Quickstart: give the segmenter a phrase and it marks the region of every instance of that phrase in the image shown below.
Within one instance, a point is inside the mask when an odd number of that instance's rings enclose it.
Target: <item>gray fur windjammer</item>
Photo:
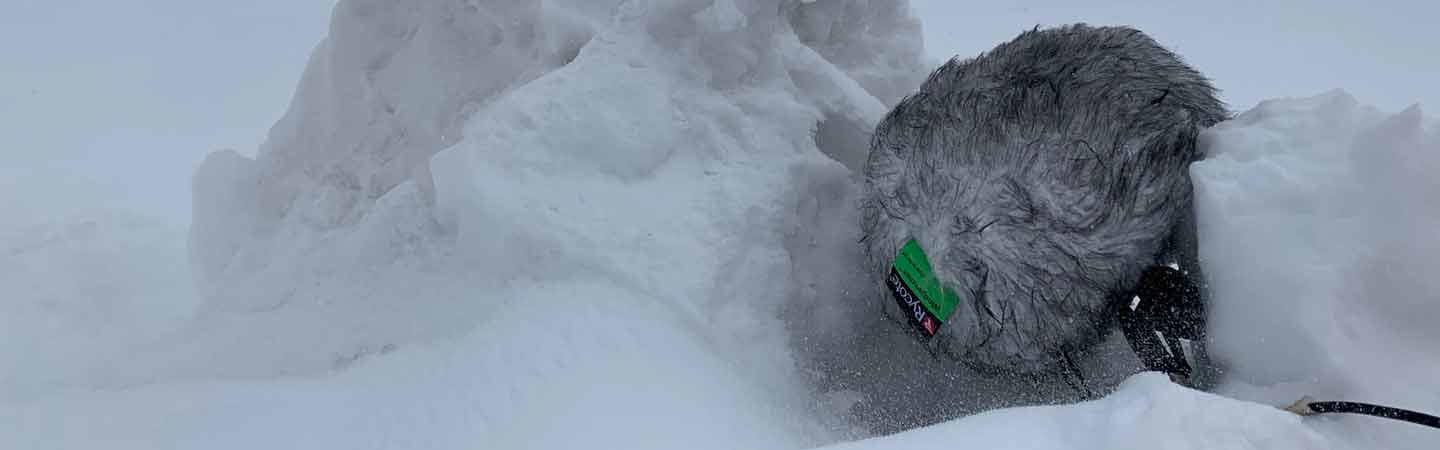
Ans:
[[[960,301],[934,338],[937,349],[970,367],[983,370],[1028,373],[1054,366],[1066,351],[1086,348],[1103,337],[1109,296],[1132,289],[1142,270],[1153,263],[1191,209],[1188,165],[1199,157],[1196,144],[1198,132],[1225,119],[1226,111],[1209,81],[1142,32],[1127,27],[1093,27],[1081,24],[1026,32],[984,54],[964,61],[951,60],[931,74],[917,92],[901,101],[876,127],[866,168],[861,221],[867,269],[881,286],[902,244],[913,237],[927,254],[938,279],[955,289]],[[903,314],[888,293],[879,299],[893,316]]]

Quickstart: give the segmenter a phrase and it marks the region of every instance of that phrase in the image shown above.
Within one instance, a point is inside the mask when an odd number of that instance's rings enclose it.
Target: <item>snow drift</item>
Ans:
[[[45,337],[101,320],[91,316],[54,330],[22,325],[4,330],[6,342],[45,343],[51,355],[80,355],[68,363],[33,357],[6,359],[0,401],[0,448],[805,448],[953,418],[961,410],[905,411],[920,385],[989,391],[914,357],[905,340],[854,332],[879,315],[859,300],[855,168],[875,120],[923,76],[918,25],[904,2],[731,0],[556,2],[354,0],[336,6],[329,37],[317,47],[292,105],[255,159],[231,152],[213,153],[195,175],[189,256],[200,299],[145,306],[137,299],[128,310],[171,314],[154,326],[69,342]],[[1426,319],[1438,308],[1428,279],[1435,242],[1424,232],[1440,213],[1423,202],[1436,188],[1423,169],[1434,164],[1440,133],[1415,110],[1389,117],[1336,94],[1265,105],[1207,133],[1209,161],[1194,166],[1207,269],[1219,304],[1213,321],[1232,380],[1222,394],[1277,405],[1303,393],[1435,410],[1440,404],[1425,388],[1440,360],[1424,347],[1437,337]],[[1142,374],[1107,399],[1075,405],[997,411],[896,436],[843,445],[858,447],[964,446],[1017,438],[1017,446],[1105,448],[1167,444],[1212,448],[1418,447],[1434,438],[1422,432],[1363,418],[1299,419],[1260,405],[1195,393]],[[86,260],[113,269],[179,249],[138,246],[102,253],[106,229],[120,239],[151,234],[147,227],[93,227],[80,220],[5,235],[0,264],[29,274]],[[59,311],[84,311],[105,286],[72,295],[6,297],[8,326]],[[174,278],[68,269],[47,290],[97,273],[115,273],[159,293]]]
[[[835,450],[888,449],[924,449],[966,447],[1040,450],[1091,449],[1323,449],[1331,446],[1320,434],[1306,427],[1298,416],[1261,405],[1233,400],[1182,388],[1158,373],[1147,373],[1130,378],[1113,394],[1100,400],[1067,406],[1040,406],[997,410],[901,434],[828,447]]]
[[[650,376],[677,380],[701,365],[720,375],[667,396],[637,396],[626,407],[720,430],[746,429],[761,442],[821,443],[832,428],[815,408],[793,358],[780,310],[799,283],[791,265],[809,265],[790,252],[826,220],[842,231],[856,224],[844,207],[802,217],[804,204],[837,204],[864,153],[866,130],[923,75],[918,23],[903,2],[670,2],[420,2],[345,1],[337,6],[330,36],[318,47],[289,111],[253,161],[234,153],[214,153],[197,172],[190,256],[205,300],[199,319],[208,329],[181,351],[202,362],[166,362],[197,378],[316,374],[419,344],[524,325],[533,338],[495,336],[505,347],[526,348],[488,382],[503,384],[541,371],[555,377],[553,384],[595,387],[628,383],[599,361],[644,361]],[[614,404],[579,398],[554,406],[581,416],[604,416]],[[491,414],[534,406],[500,401],[479,407]],[[736,401],[740,406],[714,417],[707,406]],[[220,359],[202,351],[219,345],[238,349]],[[614,429],[640,433],[653,425],[638,421]],[[766,419],[768,410],[786,411],[782,420]]]
[[[1341,90],[1309,98],[1269,100],[1202,135],[1208,158],[1192,166],[1200,227],[1201,254],[1212,291],[1211,332],[1217,353],[1227,362],[1230,384],[1221,393],[1285,405],[1301,394],[1379,403],[1432,412],[1440,411],[1440,397],[1435,388],[1440,362],[1434,347],[1440,340],[1435,325],[1440,319],[1440,285],[1435,284],[1440,209],[1433,201],[1440,191],[1433,173],[1440,164],[1440,126],[1423,115],[1418,105],[1391,115],[1366,106]],[[1356,442],[1358,448],[1425,448],[1440,438],[1434,431],[1405,425],[1355,418],[1331,430],[1341,441]]]

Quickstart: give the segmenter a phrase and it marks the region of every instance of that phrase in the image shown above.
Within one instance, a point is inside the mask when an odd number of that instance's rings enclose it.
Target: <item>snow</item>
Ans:
[[[1432,174],[1440,161],[1440,128],[1415,105],[1393,114],[1379,111],[1338,90],[1307,98],[1269,100],[1206,133],[1207,160],[1192,166],[1200,225],[1201,254],[1214,293],[1211,334],[1216,339],[1216,351],[1228,364],[1232,383],[1219,392],[1281,405],[1302,394],[1383,404],[1430,412],[1440,411],[1440,395],[1430,388],[1440,371],[1440,361],[1431,345],[1440,340],[1434,325],[1440,318],[1440,287],[1431,275],[1437,270],[1435,227],[1440,224],[1440,210],[1430,201],[1440,190]],[[1357,448],[1425,448],[1435,432],[1401,424],[1361,422],[1347,421],[1330,430],[1338,441],[1355,443]]]
[[[1205,262],[1216,298],[1212,330],[1230,379],[1215,395],[1182,389],[1156,374],[1137,374],[1103,399],[1073,404],[1001,409],[958,419],[956,411],[908,411],[886,423],[879,418],[928,392],[983,390],[953,376],[875,320],[857,265],[854,169],[867,150],[868,130],[931,67],[922,61],[920,28],[905,2],[733,0],[512,2],[501,0],[396,2],[348,0],[336,5],[328,37],[316,47],[290,107],[258,152],[214,151],[195,172],[189,241],[165,221],[103,208],[62,208],[16,195],[4,198],[0,236],[0,448],[753,448],[998,446],[1024,448],[1424,448],[1434,431],[1364,418],[1300,418],[1276,409],[1303,394],[1440,411],[1440,397],[1429,392],[1440,361],[1425,344],[1437,341],[1432,230],[1440,210],[1430,206],[1440,129],[1417,109],[1382,113],[1343,93],[1268,102],[1204,134],[1208,159],[1194,166]],[[42,184],[34,178],[6,177],[5,192]],[[939,423],[882,438],[873,433]]]
[[[621,442],[636,448],[699,447],[801,448],[814,443],[784,410],[760,406],[775,402],[766,388],[735,383],[732,364],[705,350],[707,345],[663,304],[635,305],[625,299],[634,294],[596,283],[548,283],[513,299],[515,306],[504,308],[466,337],[450,342],[404,348],[360,362],[347,370],[301,377],[166,384],[119,391],[61,395],[4,412],[6,448],[92,448],[103,442],[105,448],[511,448],[582,448]],[[554,315],[553,306],[571,307],[566,314]]]
[[[1042,406],[996,410],[905,433],[826,447],[833,450],[885,449],[891,450],[959,447],[1045,449],[1309,449],[1332,448],[1323,436],[1305,425],[1299,416],[1262,405],[1234,400],[1178,387],[1161,374],[1145,373],[1126,380],[1115,393],[1100,400],[1064,406]]]
[[[0,229],[0,286],[5,286],[6,294],[0,304],[0,402],[24,398],[76,379],[99,384],[107,374],[90,372],[92,366],[136,349],[125,344],[157,338],[184,321],[197,305],[189,284],[174,280],[188,280],[183,241],[174,237],[183,232],[164,223],[118,211],[100,209],[57,214],[53,219],[31,222],[13,219],[26,216],[22,208],[0,208],[9,220]]]

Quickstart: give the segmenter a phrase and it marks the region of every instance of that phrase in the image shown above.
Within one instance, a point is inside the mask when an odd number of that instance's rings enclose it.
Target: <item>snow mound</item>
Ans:
[[[832,450],[883,450],[950,448],[1008,448],[1032,450],[1105,449],[1186,449],[1227,450],[1256,449],[1323,449],[1331,447],[1325,438],[1305,425],[1300,417],[1273,407],[1234,400],[1183,388],[1173,383],[1163,374],[1143,373],[1126,380],[1115,393],[1099,400],[1064,406],[1044,406],[1002,409],[895,435],[826,447]]]
[[[1229,383],[1221,393],[1285,405],[1301,395],[1378,403],[1431,412],[1440,411],[1440,391],[1434,390],[1440,364],[1433,345],[1440,340],[1440,287],[1433,274],[1440,272],[1440,240],[1434,232],[1440,225],[1440,182],[1433,176],[1440,167],[1440,128],[1424,117],[1417,106],[1390,115],[1364,105],[1341,90],[1309,98],[1271,100],[1201,135],[1207,158],[1193,166],[1202,259],[1212,290],[1211,331],[1215,354],[1226,364]],[[1338,438],[1362,448],[1424,448],[1436,438],[1433,431],[1403,424],[1348,418],[1328,430]]]
[[[195,173],[190,258],[202,300],[194,320],[148,353],[98,366],[109,378],[54,388],[136,389],[165,397],[173,383],[215,383],[216,402],[244,401],[227,383],[256,383],[260,391],[293,389],[258,382],[280,376],[323,377],[374,364],[404,372],[383,361],[461,342],[489,350],[463,352],[488,386],[477,393],[471,442],[512,436],[517,445],[581,417],[612,432],[642,433],[648,422],[613,412],[617,402],[641,417],[663,414],[673,429],[705,428],[716,446],[741,429],[757,446],[791,448],[830,441],[844,430],[815,406],[793,356],[781,310],[807,273],[793,269],[818,255],[791,250],[850,241],[807,242],[814,224],[834,222],[837,236],[857,223],[843,206],[852,173],[864,156],[866,131],[923,76],[918,23],[904,2],[800,1],[398,2],[352,0],[337,4],[329,36],[316,48],[290,109],[253,160],[233,151],[212,153]],[[653,388],[681,382],[663,395],[621,387],[648,381]],[[330,408],[323,398],[292,409],[322,415]],[[172,442],[187,431],[166,428],[153,442]],[[487,362],[492,351],[507,354],[502,362]],[[127,393],[106,401],[132,402]]]

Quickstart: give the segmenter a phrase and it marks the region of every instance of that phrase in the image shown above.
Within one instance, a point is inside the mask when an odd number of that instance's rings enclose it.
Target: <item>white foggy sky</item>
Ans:
[[[179,224],[189,223],[189,172],[209,150],[228,147],[251,153],[286,107],[310,50],[325,35],[332,0],[144,0],[129,2],[98,1],[0,0],[0,147],[0,215],[30,214],[38,217],[0,217],[0,226],[11,220],[44,220],[65,210],[104,207],[134,210]]]
[[[36,221],[65,208],[107,207],[131,210],[182,225],[189,221],[189,173],[207,151],[228,147],[252,154],[273,122],[284,112],[310,50],[325,34],[333,0],[145,0],[133,2],[21,0],[0,0],[0,161],[0,215],[0,222],[17,220],[18,213]],[[1427,1],[1390,1],[1386,3],[1285,1],[1280,2],[1132,0],[1086,1],[1040,0],[976,3],[941,0],[914,0],[915,10],[924,20],[927,52],[937,62],[952,55],[972,56],[1033,26],[1085,21],[1095,24],[1131,24],[1151,34],[1215,80],[1233,109],[1245,109],[1264,98],[1308,95],[1343,87],[1363,101],[1393,111],[1419,101],[1440,112],[1440,40],[1433,34],[1440,8]]]

